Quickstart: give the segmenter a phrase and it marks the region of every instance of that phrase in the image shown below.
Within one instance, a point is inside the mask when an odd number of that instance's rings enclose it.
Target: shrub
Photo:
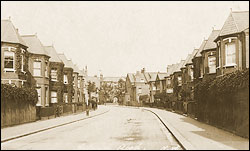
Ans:
[[[1,84],[1,102],[8,103],[14,103],[19,105],[26,104],[31,104],[35,106],[38,101],[38,96],[37,92],[35,88],[24,87],[22,88],[14,87],[8,84]]]

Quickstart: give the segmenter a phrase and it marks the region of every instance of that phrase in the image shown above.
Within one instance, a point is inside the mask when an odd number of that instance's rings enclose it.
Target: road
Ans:
[[[169,132],[163,125],[155,115],[148,111],[140,109],[114,106],[110,106],[110,111],[104,114],[91,118],[45,131],[27,136],[6,142],[1,144],[1,149],[4,150],[8,149],[19,150],[32,150],[41,149],[46,150],[50,149],[71,150],[85,150],[100,149],[104,150],[109,149],[114,150],[135,149],[172,150],[181,149],[181,148],[173,137]]]

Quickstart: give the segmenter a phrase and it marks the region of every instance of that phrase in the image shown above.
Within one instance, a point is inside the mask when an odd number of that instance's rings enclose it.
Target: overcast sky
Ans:
[[[131,1],[88,1],[78,1],[72,2],[68,1],[38,2],[31,2],[27,1],[21,2],[5,2],[1,1],[1,19],[6,19],[10,16],[13,23],[19,30],[20,34],[32,34],[36,33],[44,45],[50,45],[53,43],[58,53],[63,51],[67,58],[71,58],[75,62],[81,70],[87,64],[89,75],[100,74],[100,70],[106,76],[126,76],[127,73],[133,73],[145,67],[147,71],[157,71],[166,72],[166,65],[179,62],[192,52],[194,48],[198,48],[204,38],[208,38],[213,26],[217,29],[220,29],[228,16],[230,12],[230,7],[234,11],[249,10],[249,2],[229,1],[190,2],[182,1],[178,2],[160,1],[139,1],[135,2]]]

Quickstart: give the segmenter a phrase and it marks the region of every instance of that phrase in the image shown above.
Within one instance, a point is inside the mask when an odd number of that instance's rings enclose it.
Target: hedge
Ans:
[[[20,88],[11,86],[13,85],[5,84],[1,84],[1,102],[10,103],[14,103],[19,105],[26,104],[30,104],[34,106],[35,106],[38,101],[38,96],[37,92],[35,88],[24,87]]]

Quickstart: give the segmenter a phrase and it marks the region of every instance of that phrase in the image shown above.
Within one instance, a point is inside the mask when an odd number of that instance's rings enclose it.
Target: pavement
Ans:
[[[249,150],[249,139],[243,138],[239,136],[237,136],[231,133],[215,127],[198,121],[189,117],[161,109],[153,108],[141,107],[141,109],[147,110],[153,112],[166,126],[169,130],[176,138],[183,147],[187,150],[198,150],[196,149],[203,150]]]
[[[27,123],[26,123],[19,125],[9,127],[1,128],[1,143],[4,142],[21,137],[44,131],[50,129],[61,126],[76,122],[82,120],[100,115],[105,113],[109,111],[109,110],[110,109],[105,106],[98,106],[98,109],[96,110],[90,110],[89,115],[89,116],[86,115],[86,111],[84,112],[76,113],[69,115],[46,120],[40,120],[35,122]]]

